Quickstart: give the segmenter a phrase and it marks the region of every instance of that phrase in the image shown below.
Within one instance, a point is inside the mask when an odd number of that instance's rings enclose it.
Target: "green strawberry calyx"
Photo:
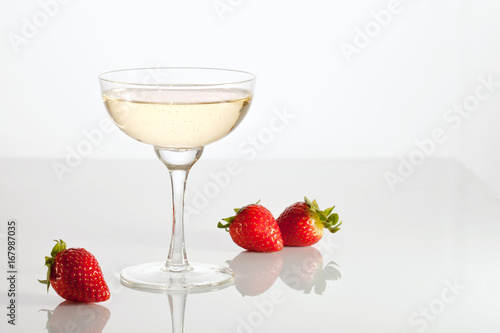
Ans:
[[[48,292],[50,285],[50,280],[51,268],[54,263],[55,258],[57,254],[65,250],[66,248],[66,243],[62,240],[54,240],[56,243],[51,252],[51,256],[46,256],[45,259],[45,265],[48,267],[46,280],[37,280],[41,283],[47,285],[47,292]]]
[[[342,221],[339,221],[339,215],[336,213],[332,213],[334,206],[321,211],[315,199],[311,202],[307,197],[303,197],[309,209],[310,217],[322,224],[324,228],[328,229],[332,234],[340,230],[340,226],[342,223]]]
[[[223,229],[225,229],[228,233],[229,231],[229,227],[236,217],[241,210],[251,205],[255,205],[259,204],[260,200],[255,203],[256,204],[252,204],[239,208],[235,208],[234,211],[236,214],[236,215],[222,219],[224,221],[228,223],[224,224],[222,222],[218,222],[217,227]]]

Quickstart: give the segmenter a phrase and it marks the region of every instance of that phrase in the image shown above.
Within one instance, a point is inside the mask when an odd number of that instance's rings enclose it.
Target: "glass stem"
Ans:
[[[165,265],[165,269],[172,272],[181,272],[187,270],[189,266],[186,250],[184,236],[184,196],[187,178],[189,171],[194,163],[199,159],[203,151],[203,147],[190,149],[171,149],[155,147],[155,152],[159,159],[165,164],[169,171],[171,179],[172,189],[173,223],[172,221],[172,236],[167,260]]]
[[[168,297],[171,315],[172,325],[172,333],[184,333],[184,321],[185,309],[187,294],[183,293],[181,294],[169,294]]]

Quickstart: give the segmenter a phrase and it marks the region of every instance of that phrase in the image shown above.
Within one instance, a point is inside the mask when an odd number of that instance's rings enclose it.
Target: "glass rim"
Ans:
[[[256,75],[252,73],[246,71],[230,69],[219,68],[201,67],[140,67],[136,68],[121,69],[108,71],[102,73],[98,75],[99,80],[111,83],[128,85],[145,86],[169,86],[173,87],[178,86],[218,86],[236,84],[240,84],[250,82],[256,80]],[[148,70],[199,70],[210,71],[229,72],[249,75],[250,78],[243,80],[236,80],[234,81],[228,80],[228,82],[218,83],[171,83],[151,83],[129,82],[126,80],[120,80],[105,78],[106,75],[123,72],[144,71]]]

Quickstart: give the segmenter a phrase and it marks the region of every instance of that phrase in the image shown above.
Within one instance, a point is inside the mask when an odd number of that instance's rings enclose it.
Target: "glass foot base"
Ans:
[[[159,293],[173,291],[184,291],[191,293],[210,291],[224,288],[232,284],[234,277],[234,273],[228,268],[224,266],[200,263],[190,263],[189,267],[186,271],[176,272],[166,270],[164,262],[152,263],[142,264],[125,268],[121,272],[121,283],[128,287],[139,290]]]

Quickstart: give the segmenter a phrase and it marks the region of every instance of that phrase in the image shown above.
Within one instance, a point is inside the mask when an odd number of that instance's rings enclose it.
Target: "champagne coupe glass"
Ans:
[[[229,283],[234,279],[234,274],[228,267],[209,264],[188,262],[184,237],[184,195],[188,173],[193,164],[199,159],[205,146],[222,138],[231,132],[242,120],[248,111],[252,100],[255,83],[255,75],[247,72],[223,69],[197,68],[141,68],[107,72],[99,76],[102,97],[107,110],[117,126],[125,133],[138,141],[152,145],[157,156],[167,167],[171,178],[172,190],[173,217],[171,242],[166,262],[142,264],[125,268],[121,273],[121,281],[125,286],[142,290],[161,292],[173,290],[192,290],[198,288],[211,288]]]

